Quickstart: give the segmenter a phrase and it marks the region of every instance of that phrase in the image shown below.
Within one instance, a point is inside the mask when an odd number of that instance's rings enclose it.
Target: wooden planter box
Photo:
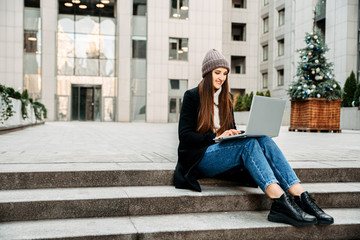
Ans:
[[[309,98],[307,99],[291,99],[291,107],[290,126],[289,131],[295,131],[320,132],[341,132],[340,125],[341,99],[333,100],[330,101],[325,98]]]

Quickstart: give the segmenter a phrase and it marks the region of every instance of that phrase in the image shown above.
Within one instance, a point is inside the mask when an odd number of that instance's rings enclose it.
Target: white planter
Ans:
[[[249,116],[249,111],[240,111],[238,112],[234,112],[235,124],[238,125],[247,125]]]
[[[340,129],[355,130],[360,130],[360,110],[357,108],[359,107],[343,107],[341,108],[340,121]]]
[[[14,112],[12,117],[11,117],[3,123],[0,122],[0,129],[9,129],[24,126],[36,124],[45,122],[43,121],[45,120],[36,120],[35,112],[33,106],[29,103],[27,107],[28,118],[24,119],[23,120],[21,109],[21,101],[16,99],[11,98],[12,103]],[[3,99],[0,99],[0,105],[2,100]],[[2,109],[0,109],[0,110],[4,110]]]

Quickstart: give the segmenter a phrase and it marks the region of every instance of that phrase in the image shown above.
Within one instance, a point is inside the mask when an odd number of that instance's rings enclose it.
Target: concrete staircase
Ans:
[[[314,226],[298,228],[287,225],[268,222],[267,215],[271,202],[259,189],[239,187],[233,183],[210,179],[201,180],[203,193],[176,189],[172,185],[174,164],[70,164],[10,164],[2,166],[0,173],[0,239],[272,239],[360,239],[360,168],[350,164],[346,167],[314,167],[294,168],[304,186],[316,200],[316,202],[335,218],[335,224],[328,226]]]

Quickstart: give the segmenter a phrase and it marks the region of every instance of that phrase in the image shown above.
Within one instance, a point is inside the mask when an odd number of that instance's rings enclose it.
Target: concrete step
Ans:
[[[172,185],[175,163],[71,163],[64,164],[2,164],[0,171],[0,190],[23,189],[55,188],[94,187],[127,186],[155,186]],[[309,183],[324,182],[360,182],[360,168],[359,161],[347,161],[347,163],[337,164],[332,161],[324,162],[290,162],[301,181]],[[212,179],[205,179],[200,182],[206,184],[231,185],[230,182],[226,182]]]
[[[0,224],[0,239],[78,239],[115,239],[138,240],[152,240],[185,239],[190,240],[194,239],[201,240],[215,240],[222,239],[226,240],[241,239],[358,239],[360,235],[360,208],[350,208],[348,209],[325,209],[325,211],[334,217],[335,221],[333,225],[325,226],[313,226],[298,228],[289,225],[269,222],[267,218],[268,211],[251,211],[183,214],[148,216],[117,217],[109,218],[65,219],[38,221],[12,222]]]
[[[6,190],[0,191],[0,221],[24,221],[31,220],[77,218],[102,217],[148,215],[170,214],[204,212],[238,211],[253,210],[266,210],[270,208],[271,202],[262,192],[259,188],[204,186],[202,193],[186,190],[176,189],[172,186],[141,186],[137,187],[79,188],[45,189],[27,190]],[[311,183],[302,185],[310,192],[322,208],[360,208],[360,183]]]

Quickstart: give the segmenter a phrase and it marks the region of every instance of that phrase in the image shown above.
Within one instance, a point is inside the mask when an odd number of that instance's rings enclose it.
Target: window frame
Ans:
[[[263,18],[263,32],[264,34],[269,32],[269,17],[267,16]]]
[[[280,86],[278,87],[284,86],[284,69],[282,68],[283,69],[278,69],[277,72],[277,86]]]
[[[264,72],[266,73],[262,73],[262,85],[264,89],[267,89],[268,87],[268,72]],[[266,81],[264,80],[266,79]],[[264,83],[266,82],[266,84]],[[266,78],[265,77],[266,75]]]
[[[188,48],[189,43],[189,39],[187,38],[181,38],[169,37],[169,61],[188,61],[188,57],[189,47]],[[172,44],[171,40],[176,40],[176,58],[170,58],[171,56],[171,51],[170,44]],[[186,59],[180,59],[180,55],[178,55],[183,53],[186,53]],[[182,43],[186,41],[183,40],[186,40],[187,44],[184,44],[184,46],[182,46]],[[182,53],[179,52],[182,51]]]
[[[285,45],[284,38],[280,39],[277,41],[278,45],[278,55],[279,57],[284,56],[285,50]]]
[[[284,25],[285,25],[285,8],[283,8],[279,10],[278,13],[278,26],[280,27]]]
[[[262,46],[263,54],[263,61],[267,61],[269,59],[268,52],[269,52],[268,49],[268,44],[266,44]],[[266,59],[265,57],[266,54]]]

